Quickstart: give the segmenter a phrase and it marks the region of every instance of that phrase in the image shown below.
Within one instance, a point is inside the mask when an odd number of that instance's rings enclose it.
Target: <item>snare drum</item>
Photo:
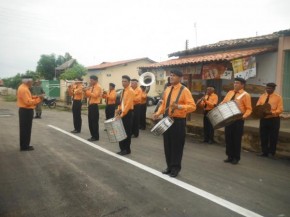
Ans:
[[[234,121],[238,119],[242,118],[242,113],[239,108],[236,102],[234,101],[229,101],[229,102],[221,104],[210,111],[207,115],[207,116],[211,123],[214,129],[217,129],[226,126],[230,124]]]
[[[174,120],[168,116],[164,118],[157,123],[151,130],[151,131],[154,135],[158,136],[162,134],[173,124]]]
[[[118,142],[123,140],[127,138],[127,137],[123,124],[122,120],[120,119],[110,118],[112,119],[109,119],[104,122],[107,134],[110,142]]]

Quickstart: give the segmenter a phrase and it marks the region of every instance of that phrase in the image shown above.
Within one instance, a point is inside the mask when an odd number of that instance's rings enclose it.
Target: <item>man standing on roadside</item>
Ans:
[[[119,142],[120,152],[117,152],[117,154],[122,155],[126,155],[131,153],[131,147],[130,149],[131,143],[132,124],[133,110],[134,106],[133,102],[135,93],[134,92],[130,85],[130,77],[126,75],[125,75],[123,76],[122,77],[122,85],[124,88],[122,92],[122,93],[120,101],[121,101],[116,111],[116,118],[121,118],[124,126],[127,137],[127,138]]]
[[[163,137],[164,149],[167,167],[167,168],[161,172],[170,176],[171,177],[176,177],[181,170],[181,165],[185,141],[186,131],[186,115],[196,110],[196,105],[192,96],[191,92],[186,87],[181,84],[181,80],[183,75],[181,71],[177,70],[171,70],[170,75],[170,80],[171,86],[168,86],[165,91],[163,96],[163,100],[157,112],[154,114],[153,119],[155,120],[162,114],[164,114],[164,117],[169,117],[168,116],[174,120],[173,124],[163,133]]]
[[[33,81],[32,78],[28,77],[24,77],[22,80],[22,84],[18,87],[17,94],[17,105],[19,108],[19,117],[20,139],[20,151],[29,151],[34,150],[34,146],[30,146],[31,135],[33,116],[33,111],[36,105],[41,102],[41,97],[36,96],[32,96],[31,93],[30,89],[32,86]]]
[[[203,124],[204,126],[204,141],[202,142],[210,144],[214,143],[214,130],[212,125],[210,121],[207,116],[208,112],[210,111],[217,105],[218,101],[218,96],[214,93],[215,89],[213,86],[208,86],[206,91],[206,95],[201,99],[200,98],[199,106],[203,108],[204,112]]]
[[[73,118],[74,130],[71,131],[71,133],[80,133],[81,131],[82,123],[81,112],[83,93],[83,86],[82,81],[83,79],[79,77],[80,78],[75,79],[75,80],[74,84],[70,85],[69,84],[68,91],[69,95],[71,96],[73,101],[72,108]]]
[[[41,85],[41,82],[38,78],[34,83],[34,84],[31,89],[32,90],[32,94],[35,96],[39,96],[44,97],[45,93]],[[37,118],[41,119],[42,111],[42,103],[38,103],[35,108],[35,117],[33,118]]]
[[[142,91],[141,89],[138,85],[138,80],[136,79],[132,79],[131,82],[131,86],[135,94],[134,97],[133,104],[134,102],[133,117],[132,135],[132,137],[133,137],[137,138],[139,135],[139,128],[140,118],[141,100]]]
[[[271,110],[269,111],[265,111],[264,114],[265,114],[264,118],[260,119],[260,138],[262,151],[263,152],[259,155],[263,157],[268,157],[270,154],[270,157],[274,157],[276,152],[276,146],[278,141],[280,125],[280,119],[279,115],[283,112],[283,101],[281,96],[274,92],[276,87],[276,83],[267,83],[266,86],[266,93],[262,94],[259,99],[257,103],[257,107],[259,105],[263,105],[267,103],[271,105]]]
[[[242,113],[242,118],[236,120],[229,125],[225,127],[225,133],[226,151],[227,159],[224,160],[225,163],[231,163],[235,166],[240,161],[241,147],[241,143],[243,132],[244,126],[244,122],[247,117],[249,117],[252,112],[251,100],[251,96],[244,90],[246,82],[244,78],[236,77],[234,83],[234,89],[229,91],[221,103],[225,103],[231,100],[235,100],[237,103],[239,108]]]
[[[90,141],[98,141],[99,139],[99,109],[98,104],[100,104],[102,95],[102,89],[100,85],[98,83],[98,77],[94,75],[93,75],[91,76],[90,77],[90,87],[86,89],[85,90],[85,94],[88,99],[88,118],[89,128],[91,136],[92,137],[87,140]]]
[[[117,95],[115,89],[115,84],[113,83],[109,83],[109,90],[108,92],[104,92],[102,97],[104,98],[106,103],[105,112],[106,120],[113,118],[115,114],[116,106],[116,99]]]

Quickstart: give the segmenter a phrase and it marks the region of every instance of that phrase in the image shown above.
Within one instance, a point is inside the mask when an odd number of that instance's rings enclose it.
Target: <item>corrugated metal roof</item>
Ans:
[[[225,40],[215,43],[201,46],[193,48],[186,50],[174,52],[168,55],[169,57],[173,57],[175,56],[179,57],[189,55],[220,51],[246,48],[253,47],[269,46],[273,45],[278,44],[279,37],[284,36],[289,36],[290,34],[290,29],[285,29],[287,30],[282,30],[271,34],[259,36],[244,38],[235,39],[229,40]]]
[[[227,51],[207,54],[181,57],[177,59],[173,59],[162,62],[156,63],[148,66],[140,67],[142,69],[169,67],[171,67],[183,65],[189,65],[201,63],[205,62],[220,61],[229,61],[231,60],[249,56],[260,54],[277,50],[277,48],[275,47],[265,47],[261,48],[254,48],[239,50],[231,51]]]
[[[154,63],[156,62],[146,57],[144,58],[140,58],[128,60],[124,60],[115,62],[104,62],[98,65],[91,66],[85,67],[89,70],[94,70],[103,69],[116,66],[129,63],[141,60],[145,60],[144,59],[149,61],[150,62]]]
[[[74,64],[76,60],[75,59],[71,59],[67,61],[61,65],[55,68],[57,71],[61,71],[66,69],[72,66],[73,64],[73,62]]]

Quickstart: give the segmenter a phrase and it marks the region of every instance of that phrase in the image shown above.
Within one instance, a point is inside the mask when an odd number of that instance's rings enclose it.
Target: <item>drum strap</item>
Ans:
[[[176,105],[178,103],[179,99],[184,88],[183,84],[180,89],[177,97],[175,101]],[[172,109],[171,114],[173,114],[174,113],[174,109]]]
[[[171,90],[168,96],[166,103],[166,107],[164,115],[164,117],[168,116],[168,112],[170,104],[171,92],[172,94],[173,87],[171,87]],[[180,89],[176,99],[175,102],[176,103],[177,103],[179,99],[184,88],[183,84]],[[172,109],[171,114],[174,112],[174,109]]]
[[[269,93],[268,95],[264,103],[264,104],[268,103],[270,95]]]

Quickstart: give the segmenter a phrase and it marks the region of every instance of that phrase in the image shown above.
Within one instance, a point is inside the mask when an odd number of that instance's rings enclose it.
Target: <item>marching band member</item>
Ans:
[[[19,117],[20,139],[20,151],[29,151],[34,150],[34,146],[30,146],[31,135],[33,116],[33,111],[36,105],[41,102],[41,97],[31,95],[30,89],[32,86],[33,81],[31,77],[27,77],[22,79],[22,84],[18,87],[17,94],[17,105],[19,108]]]
[[[231,100],[237,101],[237,103],[243,115],[241,119],[236,120],[229,125],[225,127],[225,133],[226,151],[227,159],[224,160],[225,163],[231,163],[235,165],[240,161],[241,146],[241,142],[243,133],[244,125],[244,120],[249,117],[252,111],[251,101],[251,97],[244,89],[246,82],[244,78],[236,77],[234,83],[234,90],[230,90],[226,95],[221,104],[228,102]]]
[[[168,116],[174,119],[174,121],[170,128],[166,130],[163,134],[164,148],[167,166],[167,168],[161,172],[164,174],[167,174],[172,177],[176,177],[180,171],[184,145],[185,144],[186,122],[186,115],[196,110],[196,105],[190,91],[180,83],[183,75],[179,70],[172,70],[170,74],[170,80],[171,86],[167,87],[164,93],[163,100],[157,112],[153,116],[154,121],[162,114],[164,114],[164,118]]]
[[[138,80],[136,79],[132,79],[131,82],[131,86],[135,93],[133,102],[134,104],[133,115],[133,119],[132,134],[131,132],[132,136],[133,137],[137,138],[139,136],[139,132],[140,114],[141,98],[142,92],[141,88],[138,85]]]
[[[283,101],[281,96],[274,92],[276,87],[276,83],[267,83],[266,86],[266,93],[262,94],[259,99],[256,106],[268,103],[269,103],[271,107],[271,111],[265,111],[265,117],[261,119],[260,120],[260,138],[262,151],[263,152],[259,155],[263,157],[268,157],[269,154],[272,157],[274,157],[276,152],[276,147],[278,140],[280,125],[280,119],[279,115],[283,112]]]
[[[124,88],[122,95],[120,100],[121,102],[116,111],[116,118],[121,118],[127,135],[127,138],[119,142],[120,152],[117,152],[117,154],[122,155],[126,155],[131,153],[131,147],[130,149],[131,143],[132,123],[133,112],[134,104],[133,102],[135,94],[133,89],[131,88],[130,83],[130,77],[126,75],[122,76],[122,85]]]
[[[82,104],[83,90],[83,86],[82,81],[83,79],[79,77],[80,78],[75,79],[75,80],[74,84],[68,86],[68,92],[71,97],[72,97],[73,103],[72,108],[73,118],[74,130],[71,131],[71,133],[80,133],[81,131],[82,124],[81,111]]]
[[[115,113],[116,105],[116,99],[117,95],[115,89],[115,84],[113,83],[109,83],[109,90],[108,92],[104,91],[102,96],[105,100],[106,104],[105,110],[106,120],[113,118]]]
[[[98,83],[98,77],[94,75],[93,75],[91,76],[90,77],[90,87],[84,89],[85,93],[85,95],[88,99],[88,118],[89,128],[91,136],[92,137],[87,140],[90,141],[98,141],[99,139],[99,109],[98,104],[100,104],[102,95],[102,89],[100,85]]]
[[[147,103],[147,94],[146,87],[144,86],[140,86],[141,90],[142,90],[140,106],[140,122],[139,127],[141,130],[145,130],[146,128],[146,119]]]
[[[206,90],[206,95],[197,102],[198,105],[203,108],[204,112],[203,122],[204,130],[204,143],[208,143],[210,144],[214,143],[214,130],[212,125],[210,121],[207,116],[208,112],[210,111],[217,105],[218,101],[218,96],[214,93],[215,89],[213,86],[208,86]]]

